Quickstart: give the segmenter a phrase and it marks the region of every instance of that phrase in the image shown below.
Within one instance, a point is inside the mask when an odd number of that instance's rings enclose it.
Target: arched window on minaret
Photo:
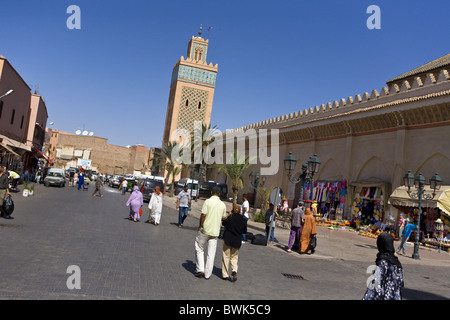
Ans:
[[[186,100],[186,102],[185,106],[188,106],[189,102],[187,98]]]
[[[203,48],[199,47],[200,46],[196,46],[194,50],[194,60],[197,61],[201,61],[202,59],[203,52]]]

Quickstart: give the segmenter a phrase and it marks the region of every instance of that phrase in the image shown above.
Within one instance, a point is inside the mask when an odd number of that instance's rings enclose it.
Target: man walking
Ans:
[[[95,190],[92,195],[93,197],[98,192],[100,196],[100,197],[104,197],[103,196],[101,192],[101,188],[103,185],[102,180],[100,175],[99,175],[96,181],[95,186]]]
[[[249,219],[249,203],[246,194],[243,194],[243,203],[241,207],[241,211],[240,213],[244,218],[247,222]],[[246,241],[246,233],[243,233],[242,236],[242,243],[245,243]]]
[[[8,174],[6,170],[3,166],[0,166],[0,207],[1,217],[3,217],[6,219],[13,219],[10,215],[6,215],[6,212],[4,212],[4,203],[7,196],[8,195],[10,195],[9,188],[9,178]]]
[[[416,228],[418,227],[414,224],[409,223],[409,218],[406,218],[405,220],[405,224],[403,228],[403,231],[401,235],[402,236],[400,245],[396,251],[399,255],[401,250],[403,251],[403,255],[406,255],[406,243],[410,236],[411,236],[412,230],[418,229]]]
[[[304,220],[304,205],[303,201],[300,201],[297,207],[293,211],[292,209],[291,220],[291,227],[288,248],[287,252],[291,252],[291,250],[296,238],[300,243],[301,232],[302,230],[302,223]]]
[[[125,195],[127,190],[128,184],[127,180],[125,179],[127,178],[123,178],[122,182],[120,184],[122,191],[122,195]]]
[[[181,228],[188,214],[188,209],[189,205],[191,202],[190,195],[188,192],[188,187],[189,186],[185,185],[183,190],[178,194],[176,208],[179,209],[179,214],[178,227]]]
[[[204,276],[205,279],[209,279],[212,273],[217,244],[217,240],[219,235],[222,221],[226,219],[226,205],[219,199],[220,192],[220,188],[216,187],[213,187],[212,192],[212,196],[204,202],[200,219],[197,236],[195,240],[196,262],[196,271],[195,276],[200,277]],[[205,249],[206,244],[206,265],[204,260]]]

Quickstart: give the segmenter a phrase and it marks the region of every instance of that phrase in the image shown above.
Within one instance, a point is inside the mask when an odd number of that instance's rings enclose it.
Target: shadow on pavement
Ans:
[[[198,227],[194,226],[188,226],[184,225],[179,229],[185,229],[195,231],[199,230],[198,229]],[[169,224],[172,225],[178,228],[178,223],[172,222]]]
[[[196,266],[195,262],[191,260],[187,260],[186,262],[181,265],[186,269],[186,270],[194,275],[196,272]],[[214,275],[218,277],[222,277],[222,269],[215,266],[213,266],[212,276],[213,275]]]
[[[403,288],[402,291],[402,295],[403,299],[408,300],[448,300],[448,298],[435,294],[432,293],[419,290],[411,289],[407,288]]]

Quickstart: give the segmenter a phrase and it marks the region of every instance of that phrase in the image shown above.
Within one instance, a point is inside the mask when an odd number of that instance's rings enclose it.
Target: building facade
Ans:
[[[63,133],[59,132],[57,136],[54,163],[55,167],[68,168],[73,167],[77,168],[82,167],[91,169],[99,172],[103,174],[115,174],[119,175],[134,174],[138,172],[142,174],[148,174],[149,150],[145,147],[141,145],[131,146],[130,148],[113,145],[108,144],[106,138],[91,136],[83,136]]]
[[[27,169],[30,171],[38,165],[38,160],[45,159],[42,153],[45,135],[45,129],[48,116],[46,105],[42,97],[37,94],[31,94],[31,89],[5,57],[0,55],[0,96],[4,96],[0,99],[0,144],[1,150],[0,159],[0,163],[10,169],[21,173]],[[5,97],[5,92],[13,92]]]
[[[449,54],[387,82],[387,86],[381,89],[338,100],[256,123],[232,131],[248,132],[266,129],[270,133],[274,128],[279,131],[278,158],[279,168],[276,174],[266,176],[264,187],[281,187],[291,206],[295,205],[301,197],[317,201],[320,209],[327,210],[333,208],[343,218],[350,219],[364,210],[385,218],[387,214],[391,214],[396,218],[400,212],[399,208],[389,205],[389,199],[392,192],[402,185],[404,176],[409,169],[415,176],[422,173],[428,181],[435,173],[439,173],[444,185],[450,185],[450,54]],[[313,184],[306,184],[302,190],[301,183],[295,184],[288,179],[283,162],[290,152],[297,158],[296,178],[301,172],[301,165],[316,153],[321,162],[320,171],[314,176]],[[259,163],[251,166],[244,177],[247,194],[255,195],[255,189],[251,186],[250,177],[260,172],[262,165]],[[227,180],[213,169],[207,176],[216,181]],[[275,145],[269,144],[267,148],[276,151]],[[247,152],[251,150],[247,142]]]

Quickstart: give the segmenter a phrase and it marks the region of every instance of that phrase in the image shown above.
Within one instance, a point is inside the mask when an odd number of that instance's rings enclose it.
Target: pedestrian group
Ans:
[[[219,196],[221,191],[218,187],[214,187],[210,198],[204,202],[202,209],[194,245],[195,251],[195,276],[210,280],[213,270],[218,238],[223,226],[222,267],[222,280],[237,281],[239,249],[246,240],[249,205],[246,194],[243,195],[243,206],[234,205],[228,214],[225,205]],[[406,242],[417,227],[402,215],[399,221],[399,233],[401,240],[397,250],[394,249],[394,239],[390,233],[381,233],[377,239],[378,253],[375,262],[376,267],[365,294],[362,300],[402,300],[401,290],[404,286],[403,275],[403,267],[394,253],[406,255]],[[274,243],[274,230],[279,211],[290,212],[290,218],[291,226],[287,252],[291,253],[293,248],[296,244],[300,254],[311,253],[315,252],[317,230],[314,216],[311,208],[305,208],[304,202],[300,201],[295,209],[288,211],[286,206],[282,205],[278,208],[271,202],[265,214],[265,235],[270,245]],[[157,185],[151,196],[148,207],[150,213],[147,222],[152,223],[156,226],[160,225],[163,202],[163,194]],[[126,204],[130,209],[128,219],[138,223],[142,214],[143,195],[138,186],[134,186]],[[177,225],[180,229],[188,215],[191,203],[191,196],[188,191],[188,185],[178,194],[176,206],[179,212]],[[0,209],[1,217],[12,219],[4,210],[6,198],[11,196],[9,189],[10,178],[5,168],[0,165]],[[70,176],[70,186],[78,185],[78,191],[83,187],[85,174],[81,171]],[[96,182],[92,197],[98,193],[102,197],[101,189],[103,185],[101,175]],[[125,178],[120,186],[124,195],[128,186]]]

